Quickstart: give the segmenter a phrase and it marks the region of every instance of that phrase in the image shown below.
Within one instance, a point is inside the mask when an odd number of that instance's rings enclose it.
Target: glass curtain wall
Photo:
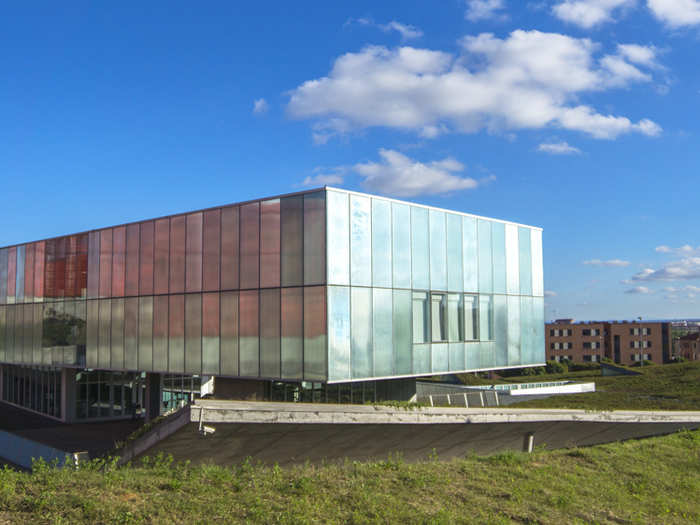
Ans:
[[[318,191],[217,208],[0,249],[0,361],[7,363],[49,366],[62,366],[118,372],[154,372],[195,375],[205,374],[256,378],[325,381],[327,376],[326,269],[326,192]],[[103,386],[87,388],[85,417],[101,417],[104,395],[96,403],[90,392]],[[80,380],[96,386],[108,382],[83,373]],[[117,403],[110,411],[126,409]]]
[[[528,227],[354,193],[330,189],[327,193],[329,382],[339,382],[398,376],[421,375],[544,363],[541,230]]]

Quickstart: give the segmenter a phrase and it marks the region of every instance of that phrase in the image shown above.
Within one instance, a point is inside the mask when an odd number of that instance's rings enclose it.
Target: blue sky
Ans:
[[[0,156],[3,208],[0,220],[0,246],[316,186],[325,183],[543,227],[547,317],[574,317],[579,319],[700,317],[700,208],[697,204],[700,74],[696,52],[700,30],[700,0],[563,0],[520,2],[512,0],[448,0],[437,2],[240,2],[124,2],[110,6],[93,2],[26,2],[3,6],[1,17]]]

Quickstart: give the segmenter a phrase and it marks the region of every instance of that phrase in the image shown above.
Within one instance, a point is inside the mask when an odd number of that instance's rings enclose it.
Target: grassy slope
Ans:
[[[596,393],[565,395],[520,403],[510,406],[520,408],[530,407],[551,408],[576,408],[594,410],[700,410],[700,362],[658,365],[633,369],[643,373],[639,376],[601,376],[599,371],[588,371],[559,374],[505,378],[498,382],[533,382],[552,381],[569,379],[582,382],[596,382]]]
[[[408,464],[398,460],[283,469],[245,464],[235,467],[171,465],[161,460],[146,466],[111,469],[84,468],[78,471],[39,468],[32,474],[0,470],[0,523],[229,523],[233,522],[270,523],[562,523],[582,522],[615,523],[700,523],[700,507],[696,501],[700,490],[700,432],[687,431],[664,437],[571,450],[537,451],[533,454],[509,453],[444,462],[432,457],[422,463]]]

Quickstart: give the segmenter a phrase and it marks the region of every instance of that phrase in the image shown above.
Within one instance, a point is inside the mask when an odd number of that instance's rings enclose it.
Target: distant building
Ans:
[[[700,333],[694,332],[695,333],[690,333],[680,337],[678,341],[678,356],[682,357],[683,359],[691,361],[700,360]]]
[[[552,323],[547,323],[545,333],[547,359],[556,361],[569,360],[573,362],[600,362],[604,357],[621,364],[630,365],[642,360],[662,363],[670,361],[671,324],[667,322],[576,322],[572,319],[559,319]]]

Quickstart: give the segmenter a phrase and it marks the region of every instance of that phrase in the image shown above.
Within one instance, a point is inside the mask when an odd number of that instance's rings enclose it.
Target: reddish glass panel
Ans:
[[[112,243],[113,237],[111,228],[100,231],[100,279],[99,294],[101,298],[109,297],[111,293],[111,280],[112,258]]]
[[[261,258],[260,261],[260,287],[280,287],[280,199],[261,202],[261,222],[260,245]]]
[[[304,284],[322,284],[326,282],[326,235],[325,192],[318,192],[304,195]]]
[[[185,252],[186,220],[185,216],[171,217],[170,225],[170,293],[179,293],[184,291],[185,277]],[[184,367],[184,361],[182,366]]]
[[[327,331],[326,312],[326,287],[319,286],[315,287],[304,287],[304,380],[324,380],[327,375],[327,350],[326,335]]]
[[[215,374],[219,374],[220,336],[220,311],[219,292],[202,294],[202,373]]]
[[[94,231],[89,233],[88,260],[87,262],[88,266],[87,289],[88,298],[96,298],[99,294],[99,267],[100,245],[100,231]]]
[[[45,241],[41,241],[35,244],[35,249],[34,262],[35,266],[34,271],[34,293],[35,301],[42,301],[44,297],[44,280],[45,258]]]
[[[249,289],[258,288],[259,284],[259,203],[256,202],[240,206],[240,285],[242,289]]]
[[[285,288],[281,290],[281,377],[287,379],[302,379],[303,368],[303,288]]]
[[[221,289],[227,290],[239,288],[239,207],[222,208],[221,215]]]
[[[169,298],[169,336],[168,359],[168,371],[181,374],[184,370],[184,347],[185,325],[185,306],[184,295],[171,295]]]
[[[78,237],[78,275],[77,288],[79,292],[78,297],[86,298],[87,294],[87,278],[88,256],[88,234],[80,234]]]
[[[80,297],[79,280],[79,239],[77,235],[73,235],[65,238],[66,256],[65,255],[66,267],[66,274],[64,297],[71,298]]]
[[[55,250],[55,297],[61,301],[65,296],[66,286],[67,256],[67,246],[68,242],[66,237],[63,237],[56,239]]]
[[[25,248],[25,261],[24,276],[25,280],[24,285],[24,292],[25,302],[34,302],[34,272],[35,244],[28,244]]]
[[[164,372],[168,369],[168,306],[169,299],[167,295],[163,295],[154,297],[153,308],[153,370]]]
[[[125,285],[125,296],[137,296],[139,292],[138,288],[139,282],[139,259],[140,229],[138,224],[129,224],[126,228],[126,262]]]
[[[8,251],[8,261],[7,284],[7,303],[12,304],[15,302],[16,286],[17,258],[17,247],[11,247]]]
[[[220,311],[221,315],[220,336],[220,374],[230,376],[237,376],[239,369],[239,341],[238,337],[239,321],[239,303],[238,292],[223,292],[221,296]]]
[[[125,294],[125,277],[126,255],[126,226],[122,226],[113,228],[113,247],[112,278],[112,297],[123,297]]]
[[[219,290],[220,284],[220,262],[221,240],[220,232],[221,230],[221,209],[217,209],[204,212],[203,223],[203,289],[209,291]]]
[[[56,297],[55,284],[55,260],[56,240],[54,239],[45,241],[45,254],[44,287],[45,285],[44,294],[45,298],[52,299]],[[8,291],[8,297],[9,295],[9,289]]]
[[[192,292],[202,291],[202,241],[203,215],[201,212],[188,215],[186,219],[186,292]]]
[[[149,221],[140,224],[140,262],[139,295],[149,295],[153,294],[154,275],[154,221]]]
[[[170,223],[169,219],[166,218],[155,221],[155,243],[154,266],[154,294],[167,294],[169,286],[169,251]]]
[[[259,290],[240,291],[239,300],[239,371],[241,376],[248,377],[259,377]]]

